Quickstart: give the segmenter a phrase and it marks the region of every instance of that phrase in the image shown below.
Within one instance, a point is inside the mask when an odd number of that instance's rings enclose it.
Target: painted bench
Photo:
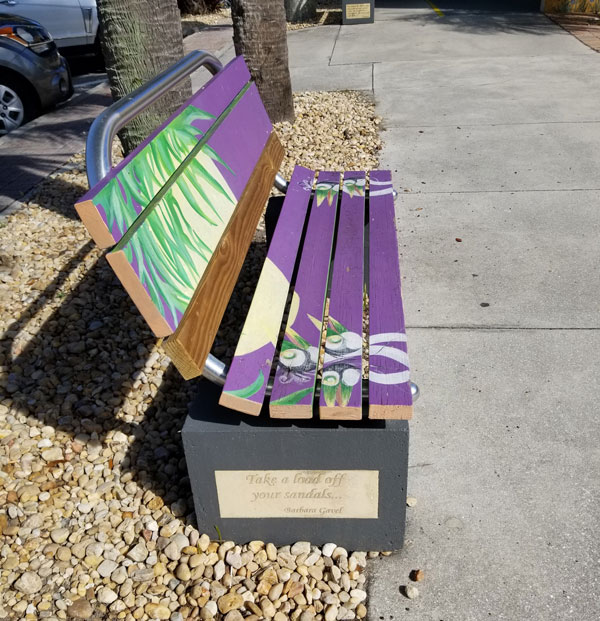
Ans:
[[[313,418],[317,394],[320,419],[361,419],[366,398],[369,418],[409,419],[412,409],[391,176],[389,171],[316,172],[297,166],[292,176],[254,295],[229,371],[221,374],[225,384],[219,402],[228,408],[258,416],[270,391],[269,413],[274,418]],[[108,249],[107,259],[129,295],[184,378],[189,379],[202,374],[215,337],[284,154],[242,57],[228,64],[122,162],[106,174],[75,206],[95,243]],[[368,367],[368,381],[362,379]]]

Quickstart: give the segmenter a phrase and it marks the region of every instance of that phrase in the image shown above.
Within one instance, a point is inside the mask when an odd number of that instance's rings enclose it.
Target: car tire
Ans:
[[[30,91],[24,84],[10,77],[2,77],[0,80],[0,136],[4,135],[16,129],[36,116],[39,111],[39,105]]]
[[[101,33],[100,27],[99,26],[94,43],[93,49],[95,58],[97,63],[98,69],[105,70],[105,62],[103,54],[102,47],[100,39]]]

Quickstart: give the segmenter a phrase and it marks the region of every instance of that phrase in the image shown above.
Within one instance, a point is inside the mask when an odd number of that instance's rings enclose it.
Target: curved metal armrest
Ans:
[[[204,66],[214,75],[220,71],[223,67],[219,60],[208,52],[200,51],[193,51],[154,78],[114,103],[101,113],[95,120],[89,130],[86,145],[86,166],[89,185],[92,187],[108,174],[112,166],[112,144],[116,135],[119,130],[179,82],[187,77],[197,69]]]

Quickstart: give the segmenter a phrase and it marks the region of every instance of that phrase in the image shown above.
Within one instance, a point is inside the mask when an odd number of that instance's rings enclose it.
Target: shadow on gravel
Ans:
[[[72,220],[79,221],[74,205],[87,190],[87,186],[83,184],[74,175],[72,180],[66,180],[64,174],[59,177],[48,177],[39,187],[35,189],[30,197],[28,202],[33,202],[39,205],[43,208],[52,211]],[[69,206],[65,208],[67,201]]]
[[[0,337],[0,364],[5,378],[0,384],[0,395],[11,399],[19,413],[68,434],[71,439],[61,443],[65,459],[45,464],[45,470],[52,471],[57,486],[69,478],[67,462],[78,463],[81,450],[94,450],[97,456],[83,462],[85,468],[92,461],[105,481],[122,488],[132,479],[138,484],[143,504],[157,509],[170,504],[172,512],[186,523],[195,524],[192,498],[180,433],[197,381],[184,381],[171,363],[155,352],[156,341],[104,258],[91,241],[80,248],[52,281],[36,291],[28,306]],[[231,358],[265,254],[265,241],[258,240],[253,243],[212,351],[222,358]],[[62,291],[81,269],[81,280],[63,297]],[[58,297],[60,304],[53,312],[48,312],[48,302]],[[126,445],[115,432],[135,437]]]

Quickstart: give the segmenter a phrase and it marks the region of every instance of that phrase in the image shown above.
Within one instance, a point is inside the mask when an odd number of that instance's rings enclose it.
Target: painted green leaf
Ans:
[[[345,385],[343,382],[340,385],[340,396],[339,394],[340,401],[341,406],[347,406],[351,396],[354,387]]]
[[[313,387],[309,388],[303,389],[280,398],[280,399],[271,402],[272,405],[294,405],[300,402],[306,396],[313,393]]]
[[[241,389],[234,390],[230,390],[226,391],[227,393],[240,398],[246,399],[257,393],[261,389],[264,384],[264,375],[261,369],[257,378],[253,383],[246,387]]]
[[[187,109],[191,109],[195,110],[194,115],[196,119],[205,120],[209,120],[216,117],[215,116],[215,115],[196,107],[192,105]]]
[[[284,339],[281,346],[281,351],[284,351],[288,349],[301,349],[306,350],[310,347],[310,343],[304,339],[299,335],[295,334],[294,336],[286,335],[286,338],[289,339],[293,338],[296,343]]]
[[[334,331],[339,334],[346,332],[347,332],[347,328],[330,316],[329,318],[329,322],[330,326],[333,330]]]
[[[218,162],[226,168],[230,173],[234,174],[233,170],[226,163],[211,146],[207,144],[203,149],[209,154],[211,158]]]
[[[327,190],[321,190],[317,189],[316,192],[317,202],[317,206],[320,206],[327,196]]]
[[[329,386],[322,383],[321,386],[321,390],[324,396],[327,406],[332,407],[335,405],[335,401],[337,386]]]
[[[135,235],[123,239],[119,246],[124,250],[130,263],[135,264],[140,279],[155,305],[172,325],[177,325],[177,317],[184,313],[198,281],[214,250],[201,238],[202,232],[184,216],[191,209],[209,226],[223,226],[224,215],[235,202],[235,197],[215,163],[234,173],[213,148],[206,145],[200,148],[204,158],[193,152],[199,146],[198,139],[206,133],[193,125],[193,121],[210,119],[214,116],[190,105],[135,156],[133,161],[117,174],[95,197],[95,202],[105,205],[109,229],[118,228],[123,236],[138,217],[137,210],[143,209]],[[173,188],[165,191],[165,185],[182,164],[185,158],[189,159],[172,181]],[[160,205],[160,214],[153,208]],[[144,210],[151,204],[152,209]]]

